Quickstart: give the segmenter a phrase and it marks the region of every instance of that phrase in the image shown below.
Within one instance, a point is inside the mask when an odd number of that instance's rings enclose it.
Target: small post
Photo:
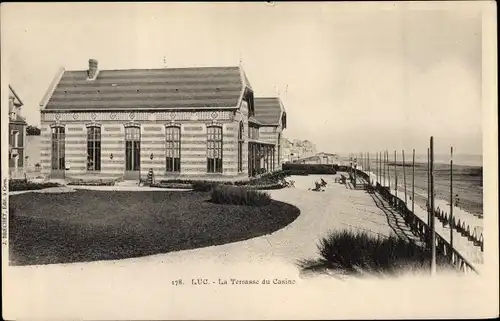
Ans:
[[[451,223],[453,218],[453,205],[454,201],[453,196],[453,147],[451,147],[450,171],[450,213],[449,217],[450,235],[450,248],[451,246],[450,257],[451,263],[453,263],[453,228]]]
[[[370,169],[370,159],[369,155],[370,156],[369,152],[367,152],[367,162],[368,166],[369,180],[371,184],[371,177],[372,177]]]
[[[402,150],[403,166],[403,171],[404,185],[405,199],[405,203],[407,206],[407,196],[406,179],[405,159],[404,150]]]
[[[394,151],[394,164],[395,180],[395,195],[397,199],[398,194],[398,190],[397,175],[397,168],[396,164],[397,162],[396,155],[396,151]]]
[[[384,151],[384,170],[385,174],[384,179],[385,185],[390,185],[388,181],[387,181],[389,177],[388,164],[388,158],[387,151]]]
[[[377,152],[376,157],[376,182],[378,183],[380,181],[379,176],[379,166],[380,168],[379,160],[379,156],[380,152]]]
[[[390,172],[389,163],[388,165],[389,159],[389,155],[387,149],[386,152],[386,159],[387,175],[387,181],[389,192],[390,192],[391,187]]]
[[[412,170],[413,168],[412,177],[412,213],[416,213],[414,211],[414,206],[415,200],[414,202],[415,188],[415,149],[413,149],[413,163]]]
[[[431,188],[430,192],[431,200],[430,198],[431,227],[432,225],[431,232],[431,248],[432,252],[431,271],[431,275],[435,275],[436,271],[436,248],[435,239],[434,204],[434,175],[433,171],[434,153],[434,146],[433,135],[430,138],[430,188]]]
[[[429,227],[430,227],[430,209],[429,211],[430,205],[430,151],[428,147],[427,152],[427,161],[428,159],[427,166],[427,208],[428,218],[427,222]]]

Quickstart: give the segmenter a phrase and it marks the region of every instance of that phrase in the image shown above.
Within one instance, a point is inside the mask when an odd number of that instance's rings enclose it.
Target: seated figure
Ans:
[[[312,189],[312,191],[320,191],[321,189],[321,182],[317,181],[315,183],[315,188]]]

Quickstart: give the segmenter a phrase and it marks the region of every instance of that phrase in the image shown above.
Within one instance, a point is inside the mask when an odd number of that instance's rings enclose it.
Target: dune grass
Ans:
[[[430,251],[419,245],[393,235],[387,237],[371,235],[366,232],[343,230],[329,233],[326,237],[321,238],[318,245],[320,260],[306,260],[299,263],[304,271],[323,271],[327,270],[334,271],[344,275],[358,276],[365,275],[394,275],[408,272],[419,273],[429,270],[431,259]],[[451,269],[448,259],[441,255],[437,255],[437,267],[441,270]]]

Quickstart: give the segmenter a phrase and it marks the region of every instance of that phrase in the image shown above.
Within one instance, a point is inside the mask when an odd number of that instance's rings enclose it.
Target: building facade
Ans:
[[[327,164],[331,165],[339,163],[337,155],[335,154],[321,152],[313,156],[306,157],[298,159],[293,161],[294,163],[307,164]]]
[[[25,120],[21,115],[21,110],[23,103],[12,87],[9,84],[9,172],[10,178],[18,178],[23,177],[25,164],[24,157],[25,159],[25,150],[26,130],[27,124]]]
[[[88,70],[78,71],[61,70],[54,80],[41,103],[41,161],[42,172],[52,178],[110,177],[136,180],[147,175],[152,169],[157,179],[181,178],[202,179],[243,179],[256,173],[266,162],[261,159],[275,159],[276,145],[255,138],[264,127],[255,115],[254,92],[242,67],[167,68],[159,69],[99,70],[97,61],[91,58]],[[258,149],[259,153],[248,152]]]
[[[337,154],[321,152],[315,155],[320,158],[320,164],[337,164],[338,166],[339,162],[338,156]]]

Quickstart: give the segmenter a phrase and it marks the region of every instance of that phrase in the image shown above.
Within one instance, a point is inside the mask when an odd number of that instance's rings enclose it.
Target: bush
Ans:
[[[298,175],[319,174],[336,174],[339,165],[317,164],[304,164],[284,163],[282,169],[290,171],[291,175]]]
[[[326,237],[322,238],[318,246],[320,254],[327,266],[331,268],[352,274],[371,272],[380,273],[392,273],[404,269],[427,269],[430,265],[431,255],[430,251],[414,243],[393,235],[387,238],[379,236],[375,237],[365,232],[352,232],[344,230],[340,232],[334,232]],[[446,266],[449,264],[446,257],[441,255],[437,259],[437,263],[441,266]]]
[[[159,182],[161,183],[154,183],[150,186],[152,187],[165,188],[184,189],[192,189],[192,184],[180,183],[172,183],[166,182],[168,183],[163,183]]]
[[[9,191],[17,191],[32,190],[36,190],[53,187],[59,187],[60,185],[61,184],[48,182],[44,183],[38,183],[30,182],[24,179],[12,179],[10,180],[9,181]]]
[[[251,179],[248,183],[249,186],[264,186],[277,185],[286,177],[290,175],[290,171],[286,171],[282,170],[280,171],[279,171],[267,173],[257,178]]]
[[[217,182],[203,181],[195,181],[192,183],[192,187],[194,191],[206,192],[210,191],[216,186]]]
[[[271,198],[269,194],[265,193],[252,189],[248,189],[244,187],[238,186],[228,186],[220,185],[213,189],[211,199],[212,202],[218,204],[246,205],[251,206],[262,206],[267,205],[271,202]]]
[[[117,180],[103,179],[92,180],[84,179],[76,179],[71,181],[66,185],[86,186],[114,186],[116,181]]]

